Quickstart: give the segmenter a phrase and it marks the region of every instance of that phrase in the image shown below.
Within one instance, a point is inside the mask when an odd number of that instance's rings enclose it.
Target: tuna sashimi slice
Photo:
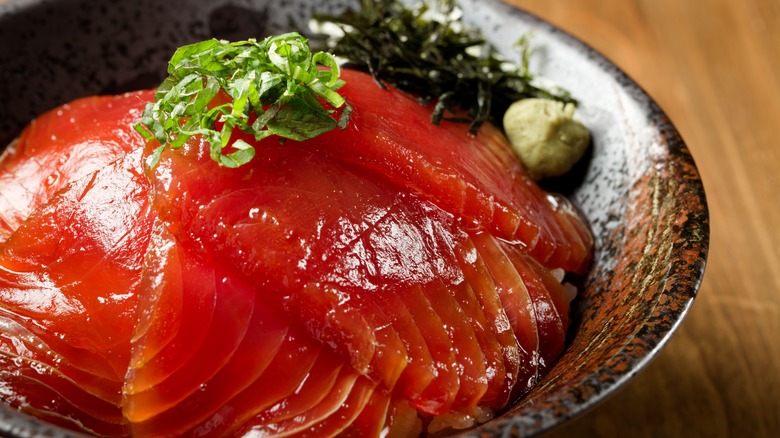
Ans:
[[[213,259],[232,260],[249,279],[262,279],[259,289],[288,310],[291,318],[300,318],[313,337],[343,354],[353,368],[359,371],[376,370],[371,379],[386,380],[385,370],[392,375],[398,367],[389,363],[387,370],[368,366],[393,350],[375,341],[374,315],[362,316],[365,309],[359,304],[375,301],[384,294],[398,293],[416,325],[425,324],[423,347],[433,353],[432,371],[438,379],[422,387],[418,404],[433,413],[448,409],[460,391],[460,378],[453,342],[422,290],[425,285],[441,286],[462,282],[462,277],[454,266],[453,241],[465,238],[465,234],[455,228],[452,217],[417,197],[400,196],[396,186],[370,177],[304,148],[270,143],[257,167],[226,173],[226,169],[209,168],[208,157],[196,165],[191,160],[202,160],[195,148],[163,158],[157,171],[168,173],[166,166],[177,167],[173,173],[186,176],[173,185],[157,190],[155,204],[164,219],[180,229],[180,241],[204,246]],[[318,308],[327,293],[310,293],[310,285],[319,282],[336,286],[334,294],[348,301],[327,311],[308,314],[299,301]],[[474,348],[484,371],[484,357],[470,335],[459,331],[456,337]],[[482,374],[469,368],[464,376]],[[412,340],[408,345],[420,345],[420,340]],[[461,319],[462,314],[447,319]]]
[[[9,239],[0,247],[0,347],[2,396],[20,405],[22,390],[31,387],[29,411],[44,416],[56,411],[57,422],[107,435],[199,437],[278,434],[294,436],[373,436],[469,425],[485,419],[531,387],[563,348],[569,304],[551,268],[582,272],[591,257],[592,238],[573,210],[535,187],[515,161],[495,127],[485,127],[478,137],[468,137],[465,124],[430,125],[430,109],[396,90],[380,90],[366,74],[347,71],[344,94],[355,109],[351,126],[305,142],[248,139],[258,151],[254,161],[238,169],[221,168],[209,158],[208,145],[195,136],[180,150],[164,152],[157,167],[140,166],[155,144],[68,185],[56,194],[21,203],[36,211],[20,226],[8,224]],[[11,158],[9,162],[20,169],[34,158]],[[31,171],[38,185],[46,170]],[[121,141],[126,132],[117,128],[112,135]],[[52,142],[51,151],[69,147]],[[59,164],[44,167],[60,173]],[[107,145],[112,136],[97,136]]]
[[[344,70],[341,75],[347,83],[340,91],[353,107],[352,122],[344,131],[334,130],[306,142],[308,147],[316,148],[331,156],[376,172],[430,201],[452,214],[507,240],[519,240],[535,258],[548,267],[580,272],[587,268],[591,258],[589,235],[574,211],[546,194],[531,180],[513,155],[505,137],[493,125],[485,124],[476,137],[468,134],[468,124],[443,121],[441,127],[430,123],[431,107],[420,105],[415,97],[399,92],[390,87],[386,90],[377,87],[370,75],[352,70]]]
[[[326,416],[319,422],[297,432],[292,434],[284,433],[279,436],[287,436],[303,438],[316,438],[326,436],[338,436],[354,422],[361,415],[371,399],[376,389],[376,385],[364,377],[359,375],[352,387],[347,398],[339,405],[338,409]],[[381,405],[375,405],[373,409],[381,409]]]
[[[308,339],[328,352],[341,359],[342,373],[352,372],[372,388],[360,403],[368,404],[374,388],[392,397],[401,396],[423,416],[447,414],[457,419],[480,411],[480,406],[497,409],[535,383],[552,345],[562,345],[565,325],[559,316],[568,312],[568,303],[553,300],[544,281],[532,283],[529,276],[549,275],[549,268],[541,266],[555,256],[568,257],[574,253],[553,246],[543,263],[528,254],[524,242],[494,237],[495,226],[446,209],[426,194],[369,165],[348,160],[333,152],[340,146],[267,140],[255,144],[256,160],[239,169],[219,168],[205,152],[208,146],[195,137],[180,150],[164,152],[156,168],[148,170],[153,189],[152,205],[170,240],[178,255],[160,256],[162,271],[151,270],[161,294],[171,292],[164,285],[169,274],[176,286],[190,275],[177,271],[190,262],[180,254],[197,254],[198,270],[230,265],[230,274],[304,331]],[[302,360],[285,365],[285,377],[270,377],[266,373],[236,386],[246,387],[210,417],[223,419],[230,429],[297,433],[315,424],[332,426],[324,406],[334,406],[319,388],[304,384],[299,393],[290,388],[294,376],[305,383],[310,361]],[[583,241],[570,227],[555,225],[550,239]],[[381,417],[379,413],[354,408],[343,414],[352,419]],[[224,294],[213,281],[195,280],[208,296]],[[187,354],[160,375],[184,369],[192,358]],[[231,359],[221,356],[208,364],[218,375]],[[190,381],[186,397],[193,395],[208,376]],[[197,437],[214,422],[206,420],[190,432]],[[208,325],[217,326],[227,317],[208,316]],[[476,159],[496,163],[497,151]],[[161,412],[176,408],[177,400],[169,399],[170,406],[160,405]],[[151,362],[141,365],[153,374],[160,368]],[[139,352],[149,340],[139,336],[136,347]],[[161,386],[148,386],[150,401]],[[287,391],[271,390],[269,394],[268,385],[282,385]],[[282,359],[281,347],[269,369]],[[376,408],[393,411],[381,402]]]
[[[488,405],[497,408],[503,407],[509,401],[512,389],[515,385],[521,368],[521,352],[526,352],[518,344],[518,337],[515,332],[499,295],[499,290],[486,264],[486,260],[478,254],[474,241],[475,237],[471,238],[461,248],[459,259],[460,264],[463,268],[467,288],[472,290],[479,305],[479,311],[474,314],[483,314],[485,321],[484,326],[488,328],[493,335],[485,334],[491,339],[495,339],[503,362],[503,367],[496,366],[497,379],[492,387],[494,392],[489,392],[482,401]],[[499,262],[489,259],[491,266]]]
[[[273,409],[296,395],[309,375],[318,376],[321,370],[340,370],[344,362],[336,354],[329,351],[313,340],[301,330],[291,327],[279,349],[272,353],[273,359],[264,372],[229,401],[215,410],[208,420],[196,425],[180,436],[193,437],[232,436],[237,430],[252,426],[255,421],[263,424],[268,410]],[[316,392],[305,395],[315,399],[314,403],[322,398],[331,387],[326,385],[317,387]]]
[[[387,421],[390,407],[391,399],[390,395],[380,388],[375,388],[371,396],[361,412],[352,423],[340,432],[340,436],[347,438],[352,437],[356,438],[365,437],[375,437],[382,436],[383,432],[386,428]]]
[[[0,344],[0,356],[10,360],[2,378],[6,401],[23,396],[25,409],[59,412],[60,421],[74,428],[85,428],[102,433],[126,433],[126,422],[119,409],[124,376],[128,364],[140,273],[153,216],[148,207],[147,183],[140,169],[140,149],[121,160],[68,185],[27,219],[0,248],[0,319],[5,327]],[[13,375],[27,376],[26,380],[12,378]],[[35,400],[40,400],[46,406],[37,406]]]
[[[133,125],[139,118],[145,105],[153,99],[153,91],[141,91],[117,96],[96,96],[79,99],[43,114],[30,123],[12,143],[0,154],[0,241],[5,240],[27,217],[67,183],[87,175],[120,158],[126,154],[145,145],[144,139],[133,129]]]
[[[539,344],[538,348],[540,361],[539,365],[542,376],[563,351],[563,343],[569,323],[568,301],[561,284],[550,271],[542,267],[535,259],[511,246],[504,244],[506,253],[520,276],[532,302],[539,336]]]
[[[155,277],[154,287],[143,287],[139,293],[139,301],[169,303],[163,295],[170,294],[181,298],[182,304],[174,308],[161,309],[139,314],[142,320],[148,315],[158,320],[161,315],[172,324],[178,325],[176,334],[151,358],[144,347],[148,343],[155,343],[156,331],[151,329],[134,338],[132,358],[125,385],[125,413],[132,422],[142,422],[178,404],[197,391],[225,366],[241,344],[247,332],[255,304],[255,291],[222,269],[221,265],[187,249],[181,249],[173,242],[168,246],[179,253],[178,264],[166,263],[159,267],[155,258],[144,265],[146,275]],[[166,281],[170,275],[177,280],[173,285]],[[161,273],[160,268],[172,272]]]

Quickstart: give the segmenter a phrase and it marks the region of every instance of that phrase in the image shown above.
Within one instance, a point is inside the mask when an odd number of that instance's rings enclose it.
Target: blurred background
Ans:
[[[582,437],[780,437],[780,0],[554,0],[505,0],[549,21],[584,41],[622,68],[660,104],[678,128],[694,156],[704,182],[710,210],[711,241],[707,269],[700,292],[688,316],[663,352],[636,378],[606,402],[567,425],[547,434],[543,438]]]

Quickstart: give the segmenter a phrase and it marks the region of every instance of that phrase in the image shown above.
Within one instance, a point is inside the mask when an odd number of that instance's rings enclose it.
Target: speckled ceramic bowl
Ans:
[[[559,425],[604,399],[637,373],[666,343],[690,307],[702,278],[708,245],[708,218],[704,192],[694,161],[674,126],[652,100],[617,67],[563,31],[511,7],[494,1],[466,0],[462,4],[468,21],[481,27],[502,52],[512,57],[512,43],[529,30],[535,29],[533,69],[569,89],[582,102],[577,114],[593,131],[594,143],[589,158],[565,180],[551,183],[577,201],[589,219],[597,239],[595,263],[576,302],[571,338],[565,354],[538,386],[507,413],[466,434],[476,436],[530,436]],[[230,39],[256,38],[290,29],[290,19],[303,24],[313,9],[341,10],[346,3],[296,0],[174,0],[170,1],[56,0],[8,0],[0,3],[0,144],[7,144],[32,117],[59,104],[84,95],[117,92],[156,85],[163,76],[167,59],[176,46],[213,36]],[[66,433],[0,406],[0,434],[22,437],[43,436],[62,437]]]

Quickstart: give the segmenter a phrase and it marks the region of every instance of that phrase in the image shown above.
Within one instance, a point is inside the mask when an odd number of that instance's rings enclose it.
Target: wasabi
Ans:
[[[565,174],[584,154],[590,142],[590,132],[583,124],[573,118],[575,108],[575,104],[539,98],[529,98],[516,101],[507,110],[503,119],[505,132],[516,154],[526,168],[530,176],[536,180]]]

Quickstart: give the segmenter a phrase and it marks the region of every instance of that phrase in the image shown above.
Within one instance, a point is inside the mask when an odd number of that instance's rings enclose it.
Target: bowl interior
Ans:
[[[692,157],[675,128],[654,102],[628,77],[607,60],[566,33],[538,19],[497,1],[464,0],[460,2],[470,23],[479,26],[503,54],[513,59],[513,43],[528,31],[534,29],[532,69],[570,90],[581,103],[577,114],[593,131],[593,144],[587,160],[565,179],[548,182],[550,188],[563,191],[574,199],[588,217],[596,238],[597,254],[573,310],[574,325],[567,350],[543,381],[511,410],[468,434],[486,436],[513,433],[531,436],[559,424],[604,399],[639,370],[662,347],[682,319],[695,296],[703,273],[708,244],[708,220],[704,191]],[[338,12],[352,3],[293,0],[193,0],[155,1],[19,0],[0,5],[0,131],[0,146],[9,143],[29,120],[46,110],[84,95],[115,93],[156,86],[164,77],[167,61],[177,46],[212,37],[234,40],[265,36],[297,28],[303,30],[312,11]],[[34,436],[41,432],[65,435],[8,409],[0,411],[0,431],[17,436]]]

